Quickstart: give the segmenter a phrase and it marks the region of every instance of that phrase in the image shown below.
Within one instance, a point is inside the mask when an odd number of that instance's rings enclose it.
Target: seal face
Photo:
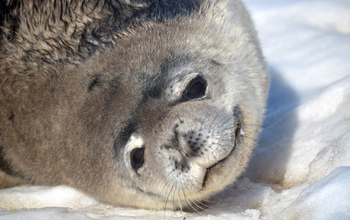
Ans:
[[[0,164],[7,186],[26,182],[37,184],[66,184],[82,190],[101,200],[112,204],[154,209],[181,209],[193,206],[231,184],[242,172],[256,143],[262,122],[268,87],[267,75],[254,29],[248,14],[240,1],[185,1],[128,1],[88,2],[61,1],[54,4],[32,0],[5,3],[1,19],[0,84],[0,138],[1,156]]]

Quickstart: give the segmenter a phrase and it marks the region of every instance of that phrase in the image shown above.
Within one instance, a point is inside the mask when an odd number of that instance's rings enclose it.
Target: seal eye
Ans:
[[[132,150],[130,155],[131,163],[132,168],[136,171],[135,172],[144,164],[144,148],[137,148]]]
[[[204,96],[207,87],[206,82],[202,77],[198,76],[197,77],[191,80],[187,86],[184,92],[183,91],[183,96],[184,100],[188,100],[193,99],[200,98]]]

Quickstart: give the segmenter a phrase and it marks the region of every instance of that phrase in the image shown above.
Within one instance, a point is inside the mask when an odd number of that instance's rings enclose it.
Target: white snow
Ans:
[[[247,170],[237,182],[212,199],[206,211],[190,213],[178,211],[155,211],[116,207],[98,203],[94,199],[68,187],[62,186],[53,187],[33,186],[23,186],[0,191],[0,219],[119,219],[189,219],[194,220],[205,219],[209,220],[228,219],[350,219],[350,0],[244,0],[255,22],[270,71],[271,79],[271,86],[264,128],[260,138],[260,143]]]

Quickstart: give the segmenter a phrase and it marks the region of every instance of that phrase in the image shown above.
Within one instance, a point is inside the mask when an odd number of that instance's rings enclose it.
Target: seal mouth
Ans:
[[[200,191],[206,190],[206,188],[208,177],[209,176],[212,169],[216,167],[220,164],[224,163],[233,153],[236,147],[237,143],[240,139],[242,126],[242,122],[241,109],[240,111],[239,107],[235,107],[234,115],[235,115],[237,119],[236,128],[234,132],[235,136],[234,145],[228,155],[224,158],[219,161],[213,165],[206,169],[206,172],[203,179],[202,184]]]

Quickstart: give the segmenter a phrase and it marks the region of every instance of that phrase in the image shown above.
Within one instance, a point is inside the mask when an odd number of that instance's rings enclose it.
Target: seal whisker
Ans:
[[[203,205],[201,201],[202,200],[199,200],[195,198],[189,197],[189,198],[193,203],[191,204],[194,204],[198,208],[203,211],[204,210],[206,209],[202,207],[201,204],[205,207],[204,203]],[[199,190],[198,193],[201,193]]]
[[[216,115],[213,119],[209,126],[210,128],[212,126],[214,122],[220,114],[220,112],[216,112]],[[222,109],[221,111],[223,111]]]
[[[259,140],[245,135],[242,135],[242,137],[253,140],[254,141],[257,143],[260,143],[260,141],[257,141]]]
[[[193,205],[193,203],[191,199],[191,198],[187,198],[183,188],[182,189],[184,196],[185,199],[187,203],[195,212],[200,213]],[[188,200],[190,199],[191,201]]]
[[[212,121],[208,128],[211,128],[208,133],[212,133],[212,132],[214,128],[213,124],[217,118],[220,114],[221,113],[225,110],[221,109],[222,110],[218,113],[217,114]]]
[[[196,206],[203,211],[208,208],[210,207],[203,203],[203,200],[200,200],[196,198],[194,199],[196,202]]]
[[[248,126],[255,126],[259,128],[261,127],[262,130],[266,130],[271,132],[279,136],[279,137],[283,137],[284,136],[279,133],[269,128],[262,126],[259,124],[245,124]]]
[[[206,209],[201,206],[201,202],[195,198],[192,198],[191,195],[189,199],[192,201],[193,206],[196,206],[196,210],[199,214],[201,212],[199,211],[203,211]],[[200,210],[197,210],[198,209]]]
[[[262,159],[262,157],[258,154],[254,148],[254,147],[251,146],[246,143],[244,143],[244,146],[252,150],[252,153],[258,157],[260,159]]]
[[[174,189],[173,190],[173,197],[172,201],[173,205],[173,210],[177,209],[175,207],[175,194],[177,189],[175,188],[178,188],[174,185],[173,184]]]
[[[181,199],[181,189],[180,191],[181,187],[180,189],[178,187],[177,191],[179,195],[178,196],[178,202],[181,212],[183,212],[182,204]]]
[[[228,119],[223,123],[218,127],[220,128],[230,121],[231,120],[235,118],[233,117],[231,117]]]
[[[166,178],[173,172],[170,172],[167,176],[163,177],[163,179],[157,184],[160,184],[160,182],[165,182],[165,183],[162,189],[159,194],[157,199],[156,204],[158,204],[161,194],[162,196],[163,191],[168,184],[170,184],[170,181],[163,181],[167,179]]]
[[[171,187],[169,193],[166,193],[169,195],[167,195],[164,207],[164,215],[165,217],[165,212],[167,205],[168,201],[172,191],[173,191],[174,185],[171,184]]]

